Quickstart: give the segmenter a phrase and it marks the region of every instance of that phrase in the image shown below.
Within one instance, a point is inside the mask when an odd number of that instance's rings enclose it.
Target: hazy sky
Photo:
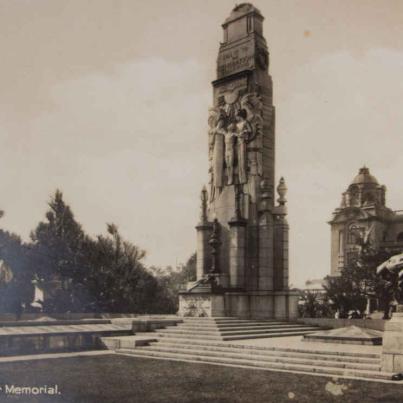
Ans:
[[[207,180],[207,115],[212,99],[210,82],[215,78],[215,64],[219,42],[222,37],[221,24],[236,3],[231,0],[0,0],[0,208],[7,212],[0,225],[27,238],[30,232],[44,216],[49,197],[57,187],[61,189],[79,221],[90,234],[105,232],[105,222],[115,222],[126,238],[148,251],[147,263],[165,266],[185,261],[196,248],[195,226],[198,221],[200,188]],[[391,209],[403,208],[403,0],[262,0],[253,2],[265,16],[264,29],[270,52],[270,70],[274,83],[274,100],[277,110],[276,177],[285,176],[289,190],[290,258],[292,283],[300,286],[306,279],[324,276],[330,272],[330,229],[327,223],[343,192],[362,165],[366,164],[379,181],[388,187],[387,200]]]

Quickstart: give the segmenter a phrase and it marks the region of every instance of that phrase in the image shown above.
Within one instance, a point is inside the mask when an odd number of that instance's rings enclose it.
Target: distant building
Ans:
[[[324,279],[313,279],[311,280],[307,280],[305,283],[305,287],[303,291],[316,293],[320,294],[324,294],[325,290],[324,286],[326,285],[326,280]]]
[[[368,168],[363,167],[343,194],[340,207],[334,211],[332,219],[329,223],[331,227],[331,275],[335,276],[339,274],[342,268],[358,257],[361,249],[360,243],[368,241],[375,250],[387,249],[393,253],[401,253],[403,249],[403,211],[393,211],[385,205],[386,187],[379,184],[376,178],[371,175]]]

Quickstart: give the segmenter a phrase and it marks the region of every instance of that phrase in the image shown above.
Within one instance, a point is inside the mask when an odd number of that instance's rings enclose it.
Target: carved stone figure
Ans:
[[[257,172],[259,176],[263,176],[263,164],[262,159],[263,145],[262,141],[263,115],[263,106],[261,98],[256,92],[244,94],[239,102],[240,106],[240,110],[244,110],[246,113],[246,119],[248,126],[248,131],[249,131],[247,140],[248,146],[251,150],[256,151]],[[269,119],[273,119],[271,115]]]
[[[210,193],[210,197],[209,199],[211,203],[215,198],[215,194],[214,177],[213,168],[210,164],[209,171],[209,177]]]
[[[234,145],[236,138],[236,127],[234,124],[230,124],[225,134],[225,160],[227,171],[227,184],[229,185],[233,184],[234,168],[234,162],[235,158],[234,157],[235,153],[234,149]]]
[[[254,170],[257,174],[261,176],[263,172],[262,161],[262,102],[259,96],[255,93],[250,93],[242,95],[239,91],[234,91],[231,97],[225,98],[225,102],[218,107],[210,109],[209,122],[209,149],[210,171],[210,201],[213,201],[221,191],[224,185],[233,185],[236,161],[238,168],[238,179],[237,183],[245,185],[248,181],[248,156],[247,149],[249,145],[253,153],[253,160],[257,166]],[[227,181],[224,180],[224,168],[226,168]]]
[[[209,122],[210,128],[209,134],[210,136],[210,158],[212,169],[212,185],[215,189],[212,193],[216,194],[217,189],[220,190],[223,186],[224,182],[223,178],[224,170],[224,142],[226,118],[224,112],[213,108],[210,112]]]
[[[247,120],[247,113],[245,109],[241,109],[237,115],[237,125],[236,123],[237,131],[237,147],[238,167],[238,171],[239,183],[243,184],[247,183],[247,144],[248,140],[252,134],[251,126]]]

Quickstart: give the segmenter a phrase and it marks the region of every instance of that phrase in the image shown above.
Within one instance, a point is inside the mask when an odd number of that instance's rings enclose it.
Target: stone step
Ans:
[[[164,329],[166,330],[160,330],[158,331],[158,335],[159,337],[170,338],[178,338],[192,340],[198,339],[199,340],[214,340],[221,341],[223,340],[219,332],[212,334],[214,333],[207,335],[202,335],[194,333],[190,334],[188,333],[174,332],[166,331],[169,329]]]
[[[236,324],[259,323],[291,323],[293,322],[274,320],[260,320],[240,319],[233,319],[231,320],[216,320],[215,323],[219,325]]]
[[[244,322],[288,322],[286,321],[275,319],[249,319],[233,318],[227,317],[229,318],[206,318],[188,317],[190,318],[184,317],[182,322],[195,322],[206,323],[210,322],[219,323],[223,323]]]
[[[247,348],[247,350],[241,346],[237,346],[228,347],[225,345],[209,343],[196,343],[191,344],[184,343],[179,340],[166,339],[162,338],[156,343],[149,344],[152,346],[161,346],[174,349],[179,347],[187,350],[195,349],[207,351],[228,352],[242,352],[246,354],[282,357],[287,357],[304,358],[316,360],[335,361],[358,363],[367,364],[380,365],[380,356],[373,358],[337,355],[327,354],[324,350],[323,354],[315,354],[304,350],[287,352],[289,351],[268,350],[254,349]]]
[[[276,329],[284,329],[284,330],[288,329],[301,328],[305,327],[311,329],[315,329],[315,332],[319,330],[317,327],[300,325],[296,324],[275,324],[271,325],[241,325],[225,327],[217,326],[211,326],[207,327],[203,326],[196,327],[191,325],[180,325],[176,327],[172,328],[166,328],[169,329],[178,329],[195,332],[212,332],[217,331],[224,332],[246,330],[253,330]]]
[[[239,350],[235,351],[220,351],[192,348],[184,348],[179,346],[173,347],[161,345],[158,343],[145,348],[140,346],[141,349],[145,349],[148,351],[155,351],[202,356],[215,357],[226,357],[228,358],[253,360],[269,362],[293,363],[297,364],[323,366],[338,368],[343,368],[376,371],[380,371],[380,366],[379,362],[375,363],[348,362],[337,360],[322,360],[318,358],[300,357],[289,356],[287,357],[283,357],[275,355],[268,355],[257,352]]]
[[[214,357],[174,353],[157,351],[153,351],[148,348],[140,348],[133,350],[124,349],[118,350],[119,353],[133,356],[166,359],[188,362],[195,362],[237,366],[241,366],[251,368],[292,371],[307,373],[314,373],[326,375],[337,376],[358,377],[368,379],[381,379],[390,380],[393,374],[377,371],[373,371],[353,369],[319,366],[287,363],[260,361],[251,359],[232,358],[224,357]]]
[[[156,342],[158,340],[154,337],[150,337],[131,335],[132,336],[108,337],[101,337],[101,341],[108,349],[112,350],[116,350],[120,348],[135,348],[139,346],[143,346],[148,345],[152,342]],[[152,336],[152,333],[149,334]]]
[[[236,320],[238,321],[222,322],[215,322],[213,323],[219,326],[231,326],[235,325],[254,324],[260,324],[264,325],[271,324],[298,324],[298,322],[282,321],[268,321],[248,320],[242,321]],[[181,323],[184,324],[200,325],[202,326],[211,324],[208,322],[185,321]]]
[[[279,328],[257,329],[249,329],[225,331],[221,331],[221,333],[224,337],[227,336],[243,335],[254,334],[285,334],[289,332],[292,333],[301,331],[305,334],[309,332],[317,332],[317,327],[299,326],[291,328]]]
[[[190,317],[182,317],[183,321],[215,321],[219,320],[220,321],[224,321],[239,320],[238,318],[234,317],[194,317],[188,316]]]
[[[191,323],[187,322],[179,324],[182,327],[190,327],[196,329],[207,329],[211,328],[226,329],[231,329],[235,327],[252,326],[257,326],[255,327],[262,326],[300,326],[304,325],[300,323],[280,322],[256,322],[228,323],[222,324],[218,323],[210,324]]]
[[[231,341],[249,339],[265,338],[280,337],[287,337],[304,335],[313,331],[310,331],[303,331],[272,333],[252,333],[236,335],[228,335],[224,336],[218,335],[202,335],[192,334],[194,335],[179,333],[169,333],[171,332],[162,333],[160,330],[159,334],[161,337],[172,338],[180,338],[186,340],[198,340],[202,341],[204,340],[227,341]]]
[[[341,351],[317,350],[309,348],[309,350],[300,348],[278,347],[273,346],[271,347],[254,346],[239,344],[233,344],[221,341],[210,341],[202,339],[195,339],[197,338],[190,339],[170,337],[165,338],[163,337],[159,339],[158,343],[165,343],[195,346],[203,346],[207,348],[211,348],[213,347],[226,349],[228,348],[239,349],[243,349],[246,351],[257,351],[261,353],[271,352],[280,353],[289,353],[312,354],[316,356],[326,356],[356,359],[369,359],[380,360],[380,353],[365,353]]]
[[[181,322],[181,326],[186,326],[199,327],[197,328],[204,327],[221,327],[219,328],[229,327],[246,326],[250,325],[257,326],[278,325],[282,325],[299,324],[297,323],[288,322],[270,321],[254,321],[240,322],[236,321],[227,323],[207,322],[186,321],[182,323]]]
[[[201,327],[196,327],[183,325],[183,326],[174,327],[176,328],[170,327],[163,330],[179,330],[187,332],[196,333],[206,333],[219,332],[220,330],[217,326]]]
[[[264,328],[252,329],[244,328],[237,330],[227,330],[223,331],[213,330],[209,331],[205,330],[196,330],[198,331],[187,330],[180,327],[175,327],[164,329],[159,331],[160,334],[172,333],[173,334],[183,334],[191,336],[207,335],[208,336],[220,335],[224,337],[227,336],[233,336],[255,334],[272,334],[292,332],[300,331],[309,332],[307,331],[314,332],[318,331],[316,327],[300,326],[289,328],[274,328],[270,327],[266,329]]]
[[[234,324],[238,323],[240,324],[257,322],[260,323],[287,323],[287,321],[271,320],[259,320],[253,319],[255,320],[243,319],[214,319],[194,318],[190,319],[184,318],[182,323],[191,323],[204,325],[207,324],[219,324],[217,325]]]

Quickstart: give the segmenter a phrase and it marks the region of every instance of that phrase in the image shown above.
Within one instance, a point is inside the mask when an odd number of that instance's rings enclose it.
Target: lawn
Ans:
[[[0,401],[13,402],[99,402],[140,403],[224,402],[228,403],[245,402],[251,403],[258,402],[319,402],[403,402],[403,385],[345,380],[334,381],[331,378],[219,366],[137,358],[115,355],[99,356],[63,358],[0,364],[0,387],[4,388],[0,396]],[[28,386],[58,385],[61,394],[56,396],[5,396],[4,389],[5,385]]]

